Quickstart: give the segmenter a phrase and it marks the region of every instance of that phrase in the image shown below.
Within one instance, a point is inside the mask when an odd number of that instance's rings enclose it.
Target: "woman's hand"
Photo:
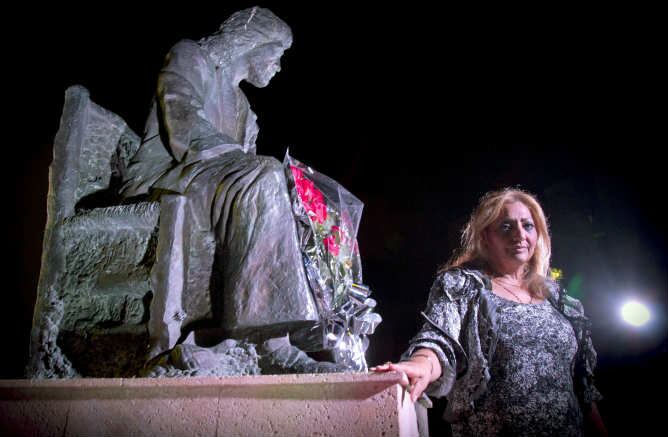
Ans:
[[[396,371],[402,373],[402,378],[399,383],[410,393],[411,400],[414,402],[418,399],[430,383],[440,377],[441,370],[439,361],[435,353],[429,349],[420,349],[415,351],[409,360],[396,363],[389,362],[372,368],[369,370],[380,373],[383,372]]]

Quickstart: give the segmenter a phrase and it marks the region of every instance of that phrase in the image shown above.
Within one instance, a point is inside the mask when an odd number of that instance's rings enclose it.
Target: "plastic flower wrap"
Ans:
[[[336,362],[358,371],[367,371],[364,354],[368,346],[368,335],[372,334],[382,318],[372,310],[376,305],[375,300],[368,297],[372,293],[362,282],[361,262],[356,237],[363,207],[363,203],[334,180],[306,166],[286,153],[284,164],[294,212],[297,222],[306,273],[320,313],[320,322],[312,329],[314,348],[332,350]]]

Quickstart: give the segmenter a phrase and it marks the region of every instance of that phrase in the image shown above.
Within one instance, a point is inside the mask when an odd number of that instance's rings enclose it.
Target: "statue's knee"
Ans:
[[[258,183],[267,187],[272,187],[275,189],[278,187],[285,187],[287,186],[285,178],[284,166],[274,157],[270,157],[262,156],[261,158],[262,169],[258,179]]]
[[[283,164],[275,158],[270,156],[262,156],[258,158],[260,158],[266,172],[271,173],[277,173],[284,174],[284,169]]]

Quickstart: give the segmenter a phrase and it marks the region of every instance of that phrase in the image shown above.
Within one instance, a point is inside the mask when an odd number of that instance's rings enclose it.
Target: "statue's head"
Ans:
[[[249,64],[248,81],[259,87],[266,86],[273,75],[280,70],[280,58],[285,50],[292,45],[292,32],[288,25],[269,10],[264,8],[254,7],[236,12],[223,22],[218,32],[200,41],[201,45],[207,48],[218,60],[221,65],[234,63],[243,58],[247,59]]]

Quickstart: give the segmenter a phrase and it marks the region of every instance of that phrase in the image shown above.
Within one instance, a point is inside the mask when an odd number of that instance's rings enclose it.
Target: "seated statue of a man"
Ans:
[[[188,332],[203,326],[220,328],[223,337],[245,338],[266,346],[271,352],[288,346],[291,365],[299,361],[303,371],[337,371],[340,367],[319,366],[319,362],[304,361],[294,347],[275,340],[313,325],[318,319],[318,312],[306,277],[283,166],[276,158],[255,155],[255,143],[258,132],[256,117],[239,85],[244,80],[257,87],[265,87],[280,69],[280,59],[292,42],[291,28],[269,10],[257,7],[233,13],[221,26],[219,31],[199,41],[182,40],[171,49],[159,74],[156,93],[139,150],[129,165],[122,193],[127,200],[142,196],[161,201],[160,233],[157,259],[164,267],[152,276],[155,287],[149,323],[151,356],[155,357],[181,343]],[[190,248],[188,237],[198,233],[212,235],[213,256],[210,265]],[[188,314],[182,302],[189,299],[207,306],[208,325]],[[161,251],[180,251],[179,265],[173,265]],[[206,277],[208,291],[195,285],[202,276]]]

